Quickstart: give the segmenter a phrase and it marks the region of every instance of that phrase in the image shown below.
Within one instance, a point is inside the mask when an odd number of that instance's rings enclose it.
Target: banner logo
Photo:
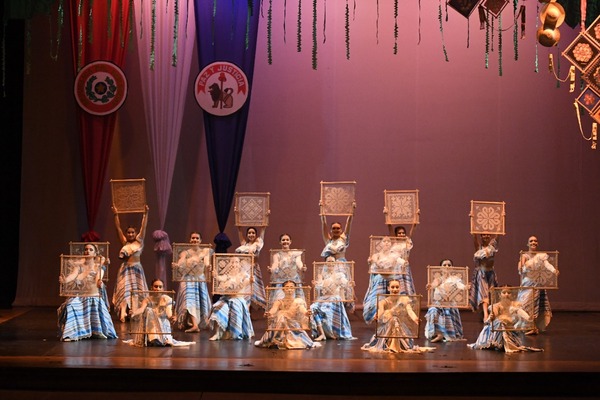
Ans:
[[[196,100],[203,110],[213,115],[220,116],[230,115],[238,111],[246,102],[248,95],[249,87],[248,80],[244,72],[240,68],[233,64],[228,62],[215,62],[205,67],[198,75],[195,82],[195,87],[194,91]]]
[[[82,109],[91,114],[101,116],[115,112],[121,107],[125,100],[127,95],[127,81],[125,76],[121,69],[116,65],[107,61],[95,61],[88,64],[80,70],[76,77],[74,87],[74,94],[77,102]]]

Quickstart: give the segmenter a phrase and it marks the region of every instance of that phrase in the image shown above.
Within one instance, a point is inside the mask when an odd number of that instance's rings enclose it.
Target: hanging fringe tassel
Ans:
[[[302,48],[302,0],[299,0],[298,5],[298,10],[297,31],[297,52],[301,52]]]

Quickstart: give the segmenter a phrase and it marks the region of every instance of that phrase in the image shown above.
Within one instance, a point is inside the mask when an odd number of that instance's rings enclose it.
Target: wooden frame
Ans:
[[[328,182],[321,181],[320,210],[320,215],[331,216],[349,216],[354,214],[356,182],[354,181]]]
[[[212,280],[213,286],[212,290],[213,294],[226,295],[241,295],[248,296],[252,295],[252,283],[254,259],[254,255],[246,254],[216,253],[213,256],[213,278]],[[239,272],[234,270],[239,268]]]
[[[509,2],[508,0],[484,0],[481,4],[483,8],[487,10],[496,18],[498,18],[501,13]]]
[[[60,291],[59,295],[63,297],[90,297],[99,296],[99,291],[97,286],[97,282],[100,276],[101,266],[98,257],[94,256],[72,255],[60,255],[60,275],[63,280],[60,284]]]
[[[119,214],[130,213],[143,213],[146,209],[146,202],[145,179],[136,179],[110,180],[111,185],[112,203],[113,206]]]
[[[270,207],[270,193],[260,193],[250,192],[240,193],[236,192],[235,197],[235,226],[258,227],[268,226],[269,222],[268,219]]]
[[[520,251],[520,260],[523,254],[533,254],[533,256],[521,273],[521,284],[523,287],[525,279],[531,282],[536,289],[558,289],[558,257],[559,251],[537,251],[533,252],[525,251]],[[553,268],[557,272],[553,273]]]
[[[355,301],[354,280],[354,261],[334,261],[332,262],[313,262],[313,267],[314,301],[319,302],[351,302]]]
[[[407,268],[408,260],[404,260],[401,254],[393,250],[395,243],[403,241],[399,238],[390,236],[370,236],[369,271],[370,274],[391,275],[407,274]],[[382,262],[378,262],[379,255],[385,250],[383,247],[382,243],[385,239],[390,241],[390,251],[388,257],[393,258],[401,258],[406,263],[388,262],[393,260],[385,260]]]
[[[292,329],[288,328],[277,328],[273,316],[267,318],[267,331],[295,331],[300,329],[308,331],[311,329],[309,316],[303,315],[300,324],[301,328]],[[265,288],[266,289],[267,305],[267,311],[270,311],[276,301],[284,297],[283,287],[279,286],[279,287],[270,286]],[[310,296],[311,286],[296,286],[294,296],[296,299],[301,298],[305,303],[306,310],[310,310]]]
[[[101,266],[103,270],[102,279],[105,283],[109,281],[109,269],[110,261],[109,257],[110,251],[109,253],[110,242],[78,242],[70,241],[69,244],[69,249],[70,255],[80,255],[82,256],[84,252],[84,248],[86,244],[94,244],[98,250],[98,255],[105,258],[105,263]]]
[[[270,283],[275,284],[281,284],[289,280],[293,280],[296,284],[300,284],[304,282],[304,273],[306,268],[305,257],[305,249],[291,249],[287,250],[279,249],[270,249],[270,264],[269,268],[270,272]],[[302,266],[297,266],[299,262]],[[283,264],[283,268],[279,267]]]
[[[493,324],[491,326],[491,331],[527,331],[532,330],[535,326],[533,318],[533,302],[522,302],[517,300],[526,292],[531,291],[530,296],[533,296],[533,291],[537,289],[530,287],[490,287],[490,304],[493,312],[495,304],[500,302],[501,295],[502,291],[506,290],[510,291],[511,295],[512,306],[507,310],[499,315],[494,314],[495,318],[501,318],[508,322],[502,327],[498,327]],[[515,311],[520,308],[529,316],[530,321],[528,321],[518,315]]]
[[[158,296],[166,295],[170,297],[172,301],[171,306],[173,315],[175,315],[176,300],[175,295],[176,295],[175,291],[156,291],[152,290],[140,291],[135,290],[131,292],[131,309],[136,310],[140,308],[144,299],[153,295]],[[140,318],[131,318],[129,322],[129,334],[144,334],[167,335],[172,335],[172,330],[164,331],[155,329],[151,330],[145,329],[135,329],[141,327],[146,328],[145,322],[147,321],[141,319],[147,311],[145,310],[142,314],[138,316]],[[162,306],[159,302],[153,309],[158,309]],[[160,311],[155,314],[160,314]]]
[[[385,215],[385,223],[388,225],[408,225],[419,224],[419,190],[384,190],[384,205],[387,211]]]
[[[210,263],[212,260],[212,246],[209,244],[173,243],[172,282],[206,282],[210,280]]]
[[[471,203],[470,220],[471,234],[488,234],[505,235],[505,218],[506,214],[504,202],[476,201],[472,200]]]
[[[397,301],[393,300],[394,295],[388,294],[377,294],[378,314],[376,320],[376,331],[375,336],[378,338],[411,338],[415,339],[419,338],[420,326],[420,317],[419,319],[420,309],[421,295],[396,295]],[[385,312],[379,316],[381,301],[385,301],[394,305],[390,307],[386,307]],[[410,315],[411,311],[417,319],[413,320]],[[400,321],[392,322],[394,318],[400,319]],[[390,323],[394,324],[391,328]]]
[[[576,99],[577,103],[582,107],[589,113],[593,113],[597,109],[600,102],[600,95],[593,86],[589,85],[584,88],[584,89]]]
[[[469,290],[468,267],[427,266],[427,273],[428,279],[427,304],[428,307],[452,308],[469,309]]]
[[[561,54],[566,58],[577,68],[583,73],[585,73],[588,67],[593,64],[598,57],[600,53],[599,45],[589,36],[584,33],[586,32],[581,32],[568,46]]]

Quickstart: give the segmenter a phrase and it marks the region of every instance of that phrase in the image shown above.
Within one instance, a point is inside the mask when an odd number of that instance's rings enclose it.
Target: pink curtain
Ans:
[[[156,261],[154,275],[167,283],[167,270],[165,258],[171,251],[167,233],[163,231],[167,212],[187,92],[191,89],[189,83],[191,62],[194,49],[195,26],[193,2],[189,1],[172,0],[168,1],[144,2],[140,1],[134,2],[136,32],[144,108],[156,184],[158,213],[160,229],[154,232]]]
[[[122,69],[129,36],[129,2],[123,1],[111,1],[109,10],[106,2],[85,0],[70,0],[69,5],[71,24],[71,41],[73,56],[73,65],[75,74],[88,63],[99,60],[111,61]],[[103,188],[111,145],[117,117],[117,112],[103,116],[97,116],[89,114],[78,107],[77,112],[79,124],[79,131],[85,196],[87,213],[88,231],[81,237],[100,237],[93,231],[96,220]]]

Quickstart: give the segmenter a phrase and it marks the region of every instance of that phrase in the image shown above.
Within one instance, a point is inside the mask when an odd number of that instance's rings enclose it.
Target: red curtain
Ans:
[[[70,0],[69,5],[71,25],[71,41],[73,56],[73,66],[76,75],[82,67],[93,61],[99,60],[110,61],[123,69],[124,58],[129,37],[130,14],[130,2],[126,0],[99,1],[85,0]],[[97,216],[104,183],[114,130],[117,118],[117,112],[103,116],[97,116],[89,114],[78,107],[77,114],[79,126],[80,147],[87,214],[88,231],[81,236],[94,236],[93,231]]]

